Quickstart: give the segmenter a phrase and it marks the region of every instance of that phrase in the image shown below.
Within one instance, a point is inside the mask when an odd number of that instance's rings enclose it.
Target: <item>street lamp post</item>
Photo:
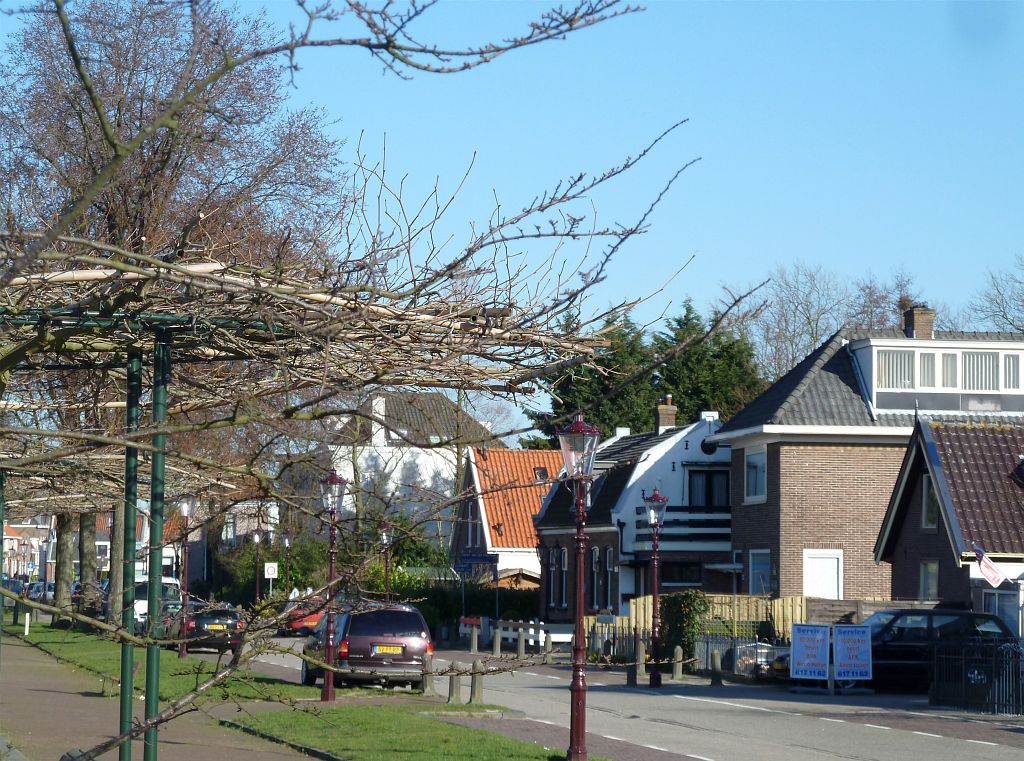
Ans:
[[[337,474],[333,468],[329,475],[320,482],[322,502],[329,515],[329,547],[327,588],[325,665],[332,668],[335,663],[335,623],[333,586],[336,574],[337,510],[348,481]],[[334,675],[332,669],[326,668],[324,672],[321,700],[326,703],[335,700]]]
[[[284,575],[285,593],[287,597],[290,593],[291,588],[290,575],[290,560],[291,530],[286,528],[283,533],[283,542],[285,550]]]
[[[260,560],[260,550],[261,536],[258,530],[253,533],[253,540],[255,548],[255,607],[258,607],[261,596],[261,586],[260,579],[261,575]]]
[[[186,640],[188,632],[189,614],[189,599],[188,584],[189,580],[188,565],[189,535],[189,519],[192,507],[193,497],[183,499],[179,506],[179,510],[184,522],[184,526],[182,538],[182,560],[181,577],[182,599],[182,625],[179,633],[180,639],[178,646],[178,658],[185,658],[187,654],[187,647]]]
[[[570,742],[567,755],[568,761],[586,761],[586,678],[585,674],[586,654],[584,626],[584,587],[586,540],[586,514],[589,504],[589,484],[600,434],[597,428],[584,422],[582,414],[577,414],[574,421],[566,428],[558,433],[565,469],[565,479],[573,481],[573,488],[576,538],[575,589],[575,626],[573,644],[573,676],[570,688],[571,695],[570,716]]]
[[[390,552],[393,536],[393,529],[391,525],[385,522],[381,527],[380,532],[380,537],[384,555],[385,577],[385,602],[390,603],[391,599],[390,576]]]
[[[660,577],[659,568],[659,550],[660,536],[667,504],[669,498],[661,494],[656,486],[650,497],[643,493],[643,499],[647,506],[647,510],[652,542],[652,619],[651,642],[651,666],[649,676],[649,687],[654,688],[660,688],[663,684],[659,665],[660,645],[660,617],[659,594]]]

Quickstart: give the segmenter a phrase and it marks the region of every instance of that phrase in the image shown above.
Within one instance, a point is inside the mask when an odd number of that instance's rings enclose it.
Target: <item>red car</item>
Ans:
[[[323,617],[326,602],[322,597],[311,597],[288,601],[281,610],[282,617],[278,632],[282,636],[290,636],[307,635],[314,630]]]

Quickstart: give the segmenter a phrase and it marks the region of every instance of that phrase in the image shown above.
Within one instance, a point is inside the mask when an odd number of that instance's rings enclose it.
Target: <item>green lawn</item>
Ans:
[[[464,715],[467,707],[442,704],[429,707],[425,714],[423,705],[399,704],[383,705],[346,705],[314,712],[289,710],[255,715],[242,715],[237,722],[263,733],[328,752],[348,761],[393,761],[397,758],[409,761],[565,761],[565,748],[552,749],[485,731],[446,722],[432,715],[447,712]],[[608,761],[596,756],[590,756],[591,761]]]
[[[23,638],[64,661],[101,675],[119,676],[121,644],[96,635],[53,628],[47,625],[35,624],[27,638],[22,637],[22,627],[5,626],[5,632]],[[204,700],[278,700],[315,699],[319,694],[319,690],[267,676],[239,671],[205,694]],[[214,674],[216,664],[193,657],[179,659],[175,650],[160,650],[160,701],[169,701],[184,695]],[[137,668],[134,681],[137,692],[143,689],[146,676],[146,648],[136,647],[133,652]]]

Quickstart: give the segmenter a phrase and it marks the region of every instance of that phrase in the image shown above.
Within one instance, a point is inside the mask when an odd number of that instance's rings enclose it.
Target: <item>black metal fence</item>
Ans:
[[[770,666],[775,657],[790,650],[789,645],[775,645],[746,638],[735,638],[726,636],[706,635],[696,642],[695,650],[696,668],[702,670],[712,670],[712,653],[716,651],[720,654],[722,671],[728,673],[756,678],[763,678],[770,675]]]
[[[934,676],[929,696],[930,705],[954,708],[966,711],[1011,715],[1024,715],[1024,652],[1018,643],[981,642],[967,645],[939,646],[936,651]]]

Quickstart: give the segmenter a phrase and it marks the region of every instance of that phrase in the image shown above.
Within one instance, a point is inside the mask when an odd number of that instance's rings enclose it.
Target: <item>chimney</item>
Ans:
[[[655,417],[655,431],[659,434],[665,430],[676,426],[676,421],[677,407],[673,405],[672,394],[667,394],[662,402],[656,406]]]
[[[903,312],[904,334],[909,338],[934,338],[934,325],[935,311],[923,304],[915,304]]]

